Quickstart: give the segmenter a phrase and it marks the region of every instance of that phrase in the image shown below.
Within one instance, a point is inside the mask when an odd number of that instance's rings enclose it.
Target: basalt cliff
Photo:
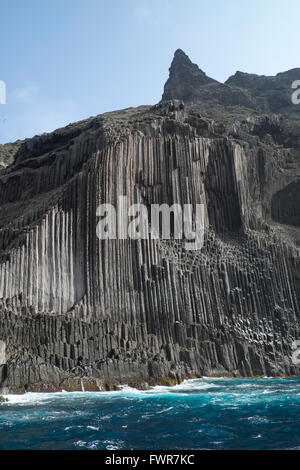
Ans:
[[[122,383],[143,387],[157,383],[173,384],[185,378],[199,376],[273,376],[299,374],[299,368],[293,360],[293,342],[299,338],[300,310],[300,110],[288,100],[291,85],[300,68],[275,77],[260,77],[238,73],[223,84],[206,76],[181,50],[175,52],[162,100],[159,104],[104,114],[31,139],[0,147],[0,270],[0,391],[5,392],[111,389]],[[128,195],[129,203],[158,204],[204,204],[205,226],[204,244],[201,250],[186,250],[182,240],[173,239],[123,240],[99,240],[96,231],[98,221],[97,208],[102,202],[117,205],[118,195]]]

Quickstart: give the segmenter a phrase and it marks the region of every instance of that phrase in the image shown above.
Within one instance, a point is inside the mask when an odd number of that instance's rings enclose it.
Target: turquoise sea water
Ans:
[[[185,382],[175,387],[156,387],[149,391],[139,391],[125,387],[119,392],[35,394],[30,393],[19,396],[8,396],[9,402],[0,405],[0,449],[166,449],[300,449],[300,378],[278,379],[269,378],[259,379],[204,378]]]

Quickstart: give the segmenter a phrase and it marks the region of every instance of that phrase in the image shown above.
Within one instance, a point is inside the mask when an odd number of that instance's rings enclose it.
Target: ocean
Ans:
[[[52,394],[28,393],[24,395],[8,395],[9,402],[0,404],[0,449],[99,449],[114,450],[145,449],[149,450],[188,449],[300,449],[300,378],[273,378],[251,379],[223,378],[204,378],[186,381],[176,387],[166,387],[158,386],[148,391],[140,391],[127,387],[115,392],[82,392],[68,393],[64,392]]]

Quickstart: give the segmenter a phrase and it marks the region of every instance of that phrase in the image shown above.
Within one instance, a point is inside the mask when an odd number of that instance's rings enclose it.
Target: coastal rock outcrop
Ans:
[[[104,114],[25,141],[20,145],[11,164],[0,170],[0,391],[98,390],[116,388],[121,382],[135,385],[161,383],[173,384],[185,378],[203,375],[240,376],[298,374],[298,366],[292,362],[293,342],[298,339],[300,311],[300,238],[299,225],[300,173],[299,152],[300,124],[298,120],[258,112],[250,98],[248,110],[227,108],[230,86],[222,85],[218,100],[224,111],[211,118],[205,106],[195,106],[196,101],[190,87],[190,72],[183,78],[180,63],[184,69],[190,66],[182,51],[176,53],[169,83],[160,104]],[[188,251],[181,240],[133,239],[99,240],[96,233],[98,221],[97,208],[102,202],[117,205],[118,196],[128,196],[129,204],[203,204],[205,224],[204,244],[201,250]],[[193,65],[194,89],[220,85]]]

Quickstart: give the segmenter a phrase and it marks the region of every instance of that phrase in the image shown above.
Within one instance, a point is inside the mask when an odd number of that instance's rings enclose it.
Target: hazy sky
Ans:
[[[269,75],[300,66],[300,0],[24,0],[0,0],[0,79],[7,83],[7,103],[0,106],[0,143],[32,136],[102,112],[145,104],[154,104],[160,100],[174,51],[180,47],[210,76],[223,81],[238,70],[255,73]]]

